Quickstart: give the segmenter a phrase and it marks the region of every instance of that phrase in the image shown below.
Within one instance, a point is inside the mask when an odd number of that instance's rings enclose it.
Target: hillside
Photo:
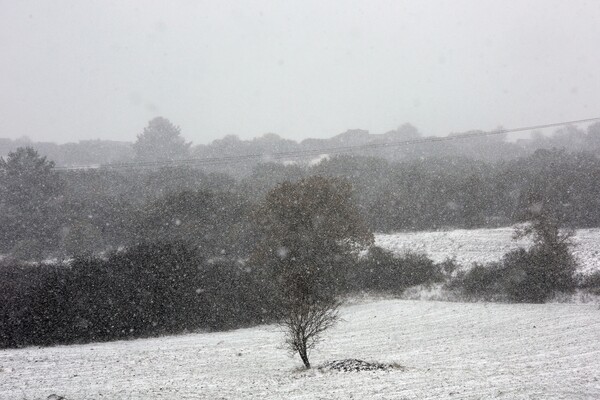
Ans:
[[[69,399],[339,399],[343,398],[372,399],[585,399],[600,398],[600,312],[597,305],[552,304],[538,305],[478,304],[384,300],[351,305],[343,309],[343,321],[327,335],[326,340],[313,355],[314,366],[336,359],[352,358],[401,364],[406,369],[387,372],[323,372],[316,369],[304,371],[298,358],[289,358],[281,348],[281,335],[273,325],[221,333],[201,333],[142,340],[38,349],[4,350],[0,352],[0,399],[45,399],[52,393]]]

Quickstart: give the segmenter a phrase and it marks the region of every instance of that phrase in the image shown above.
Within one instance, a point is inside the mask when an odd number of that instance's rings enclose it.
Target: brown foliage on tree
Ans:
[[[347,267],[353,262],[359,250],[373,243],[373,235],[366,226],[353,202],[351,185],[344,180],[324,177],[309,177],[294,183],[284,182],[268,193],[257,215],[257,219],[262,232],[262,239],[254,255],[254,261],[272,269],[281,313],[279,320],[286,333],[286,342],[289,349],[299,354],[305,366],[311,368],[307,353],[318,343],[322,333],[336,322],[340,303],[339,296],[344,287]]]

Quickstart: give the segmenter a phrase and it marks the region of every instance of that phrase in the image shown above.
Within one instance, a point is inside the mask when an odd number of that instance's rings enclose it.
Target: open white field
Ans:
[[[468,266],[474,262],[488,262],[500,260],[504,254],[520,246],[527,246],[528,242],[524,240],[516,241],[512,240],[513,228],[499,228],[496,229],[456,230],[429,232],[409,232],[389,234],[376,234],[376,244],[384,248],[399,254],[408,250],[425,253],[435,261],[442,261],[447,258],[455,257],[459,263]],[[581,266],[581,272],[587,273],[594,270],[600,269],[600,228],[577,230],[573,240],[575,245],[573,251]]]
[[[322,372],[318,370],[300,371],[299,359],[289,357],[281,348],[281,336],[273,326],[267,326],[222,333],[194,334],[123,342],[0,351],[0,399],[45,399],[51,394],[59,394],[69,400],[94,399],[467,399],[600,399],[600,311],[597,305],[563,304],[528,305],[480,304],[384,300],[351,305],[343,309],[344,321],[327,335],[326,340],[312,356],[314,365],[337,359],[352,358],[402,364],[407,369],[388,372]]]

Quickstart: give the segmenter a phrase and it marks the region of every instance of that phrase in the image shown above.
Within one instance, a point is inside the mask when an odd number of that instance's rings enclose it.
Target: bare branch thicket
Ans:
[[[323,333],[334,325],[339,319],[339,308],[342,302],[336,299],[318,301],[310,296],[304,296],[301,300],[286,305],[286,309],[280,321],[280,326],[284,329],[286,337],[285,343],[290,352],[299,354],[306,368],[310,368],[310,364],[308,354],[316,345],[322,337]]]

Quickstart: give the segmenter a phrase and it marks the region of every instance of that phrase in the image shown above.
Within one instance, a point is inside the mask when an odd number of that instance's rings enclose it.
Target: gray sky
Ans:
[[[25,135],[34,140],[65,142],[92,138],[133,141],[150,119],[160,114],[181,127],[184,136],[195,143],[206,143],[230,133],[247,139],[272,131],[286,138],[329,137],[353,127],[383,133],[409,121],[425,134],[441,135],[473,129],[491,129],[600,116],[600,1],[480,1],[322,1],[85,1],[28,1],[0,0],[0,137],[16,138]]]

